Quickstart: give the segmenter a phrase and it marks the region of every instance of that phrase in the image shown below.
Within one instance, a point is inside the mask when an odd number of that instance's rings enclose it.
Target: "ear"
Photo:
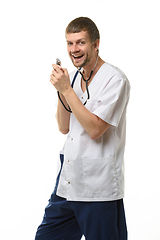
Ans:
[[[99,45],[100,41],[101,40],[97,39],[94,44],[95,51],[99,50]]]

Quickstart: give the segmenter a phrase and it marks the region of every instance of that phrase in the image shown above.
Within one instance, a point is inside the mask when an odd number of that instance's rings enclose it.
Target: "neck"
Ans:
[[[92,63],[90,63],[87,65],[83,67],[83,74],[86,79],[89,78],[91,72],[94,68],[93,75],[94,76],[102,65],[103,65],[104,61],[98,56],[98,60],[96,59],[93,60]],[[96,62],[96,66],[95,64]]]

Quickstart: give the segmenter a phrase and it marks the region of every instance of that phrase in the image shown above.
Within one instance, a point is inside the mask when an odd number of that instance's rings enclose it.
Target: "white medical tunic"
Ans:
[[[107,63],[104,63],[99,70],[89,85],[90,98],[85,106],[88,110],[103,120],[111,125],[107,131],[99,138],[95,140],[91,139],[90,137],[72,113],[70,117],[70,129],[62,152],[64,155],[64,161],[60,177],[57,191],[57,195],[65,198],[70,201],[108,201],[120,199],[124,197],[124,154],[126,130],[126,110],[129,98],[130,85],[125,75],[117,68]],[[83,92],[81,88],[81,75],[78,74],[73,88],[80,100],[84,103],[87,98],[87,92]],[[75,71],[69,75],[72,83],[75,72]]]

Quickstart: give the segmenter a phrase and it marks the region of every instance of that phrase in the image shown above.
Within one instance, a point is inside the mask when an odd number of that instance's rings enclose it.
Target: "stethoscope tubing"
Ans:
[[[84,104],[82,105],[86,105],[88,99],[89,101],[90,97],[88,86],[88,82],[89,82],[91,78],[97,63],[99,55],[99,49],[97,49],[98,52],[96,62],[92,70],[91,71],[89,78],[86,80],[83,75],[83,74],[80,70],[82,69],[80,68],[79,67],[77,72],[78,72],[81,74],[83,81],[87,82],[86,83],[87,98]],[[68,108],[66,107],[61,98],[60,95],[59,91],[57,91],[58,97],[60,101],[65,109],[67,111],[71,113],[72,113],[72,111],[69,105],[68,104]],[[77,78],[77,73],[76,72],[76,74],[73,81],[74,83],[76,76]],[[73,88],[73,83],[72,86]]]

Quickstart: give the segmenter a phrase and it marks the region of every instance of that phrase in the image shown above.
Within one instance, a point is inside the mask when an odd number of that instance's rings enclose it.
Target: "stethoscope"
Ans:
[[[85,79],[82,72],[81,73],[81,68],[77,68],[78,72],[77,73],[79,72],[81,75],[84,82],[85,80],[86,84],[87,98],[84,104],[82,105],[86,105],[87,101],[88,99],[89,101],[90,96],[88,87],[88,83],[90,80],[94,71],[95,67],[96,67],[99,55],[99,50],[97,47],[97,52],[98,52],[95,64],[93,68],[90,73],[90,75],[88,79]],[[61,101],[62,104],[65,109],[66,110],[71,113],[72,113],[70,106],[68,104],[68,108],[66,107],[62,100],[60,96],[59,91],[57,91],[58,96],[60,101]],[[61,65],[61,63],[60,59],[57,58],[56,60],[56,64],[59,65]],[[78,74],[76,74],[73,81],[75,81],[75,79],[77,75]],[[73,85],[72,86],[73,88]]]

